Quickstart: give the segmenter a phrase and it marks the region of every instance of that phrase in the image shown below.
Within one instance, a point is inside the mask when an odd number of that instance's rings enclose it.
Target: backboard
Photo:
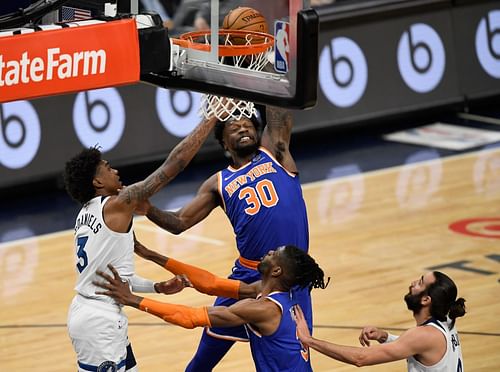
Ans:
[[[175,21],[187,6],[192,18],[184,25],[181,33],[178,26],[164,28],[166,20],[161,18],[158,12],[150,13],[141,9],[138,14],[137,0],[120,0],[104,4],[104,0],[95,0],[96,8],[90,7],[90,2],[78,1],[87,8],[78,9],[70,7],[72,19],[59,18],[52,24],[39,23],[40,18],[54,9],[63,12],[62,5],[73,3],[66,0],[37,1],[34,5],[0,19],[0,66],[0,102],[134,83],[140,80],[161,87],[194,91],[259,103],[301,109],[311,107],[316,103],[318,74],[318,41],[319,25],[317,13],[308,7],[309,0],[184,0],[174,14]],[[241,7],[250,7],[261,14],[267,25],[267,33],[249,35],[247,29],[237,36],[233,26],[222,27],[224,18],[230,11]],[[196,32],[198,13],[206,17],[202,38],[188,44],[178,41],[186,37],[185,31]],[[238,63],[232,56],[237,48],[241,52]],[[90,66],[82,56],[88,56],[95,64]],[[258,64],[247,63],[258,55]],[[85,12],[85,21],[75,16]],[[259,43],[263,50],[256,52]]]
[[[309,1],[298,0],[185,0],[183,5],[195,4],[198,11],[194,12],[194,17],[205,14],[205,20],[208,26],[204,43],[209,45],[205,51],[176,44],[175,40],[181,36],[175,34],[175,27],[170,34],[172,45],[172,64],[170,73],[151,72],[141,75],[141,81],[168,88],[185,89],[231,97],[260,103],[301,109],[313,106],[316,102],[318,58],[318,17],[315,11],[308,8]],[[261,13],[267,22],[268,32],[274,39],[266,56],[265,66],[259,71],[227,63],[228,58],[221,58],[223,45],[228,40],[220,36],[224,18],[231,10],[240,7],[250,7]]]

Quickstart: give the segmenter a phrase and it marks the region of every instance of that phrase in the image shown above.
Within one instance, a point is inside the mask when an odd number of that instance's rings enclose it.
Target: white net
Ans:
[[[256,115],[256,109],[253,102],[213,95],[204,94],[202,97],[200,110],[206,118],[214,116],[220,121],[235,120],[239,120],[244,117],[249,118]]]
[[[272,47],[270,47],[263,52],[252,54],[243,55],[228,57],[221,57],[221,63],[225,63],[225,59],[232,59],[232,65],[241,68],[257,71],[262,71],[269,62],[268,54],[272,52]],[[269,41],[267,38],[256,38],[256,36],[248,33],[245,37],[243,45],[249,46],[257,43],[261,44],[266,43]],[[232,35],[225,35],[224,42],[225,45],[242,45],[239,43],[235,43],[235,39],[230,36]],[[241,38],[237,39],[241,41]]]
[[[256,114],[256,110],[253,102],[224,97],[213,95],[203,95],[201,103],[201,111],[206,118],[216,116],[220,121],[235,120],[239,120],[244,117],[250,118]],[[232,56],[220,57],[219,64],[227,64],[245,70],[262,71],[270,61],[269,55],[272,53],[272,42],[268,48],[264,51],[253,54],[248,54]],[[252,45],[269,43],[272,39],[249,33],[248,35],[238,37],[228,34],[223,36],[223,44],[228,46],[235,45],[244,45],[248,46]],[[205,43],[209,43],[208,35],[205,35]]]

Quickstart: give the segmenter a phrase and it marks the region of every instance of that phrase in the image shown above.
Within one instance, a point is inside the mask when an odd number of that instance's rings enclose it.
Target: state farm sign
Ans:
[[[60,48],[49,48],[44,57],[32,57],[31,59],[28,51],[23,53],[20,60],[16,60],[4,61],[4,57],[0,53],[0,86],[9,86],[17,84],[28,84],[31,82],[40,82],[44,80],[76,78],[75,77],[99,74],[103,74],[106,69],[106,51],[102,49],[98,50],[85,51],[77,52],[70,54],[61,53]]]
[[[119,85],[136,82],[139,80],[140,72],[138,37],[134,20],[120,20],[92,25],[37,32],[0,38],[0,103],[15,100]]]

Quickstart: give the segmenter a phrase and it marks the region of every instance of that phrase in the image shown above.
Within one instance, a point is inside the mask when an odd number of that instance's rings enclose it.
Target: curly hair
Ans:
[[[282,257],[287,268],[285,278],[286,285],[290,288],[297,285],[302,288],[308,287],[310,291],[314,288],[319,288],[324,289],[330,283],[330,276],[325,283],[323,270],[319,266],[312,257],[302,250],[292,245],[286,245],[283,251],[284,255]]]
[[[229,120],[223,121],[218,120],[215,125],[214,130],[214,136],[222,148],[224,148],[223,136],[223,132],[226,124],[232,121],[230,118]],[[251,121],[254,126],[256,131],[259,135],[260,137],[260,130],[261,124],[258,118],[254,115],[249,119]],[[246,117],[243,118],[246,119]],[[237,114],[236,112],[235,115]]]
[[[95,196],[95,189],[93,185],[93,179],[96,173],[97,168],[102,159],[102,155],[100,151],[96,146],[88,149],[83,150],[66,163],[63,177],[66,190],[73,199],[83,205]]]

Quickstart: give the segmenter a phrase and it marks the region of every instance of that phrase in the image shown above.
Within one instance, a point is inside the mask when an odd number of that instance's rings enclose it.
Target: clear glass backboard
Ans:
[[[309,8],[309,1],[299,0],[185,0],[183,5],[196,4],[197,10],[194,15],[195,21],[192,31],[202,31],[194,34],[180,35],[170,34],[172,46],[172,64],[170,73],[158,73],[152,72],[141,76],[142,81],[169,88],[186,89],[226,96],[267,104],[301,109],[313,106],[316,102],[318,54],[318,17],[315,11]],[[251,61],[256,58],[258,53],[262,53],[258,67]],[[263,52],[262,47],[263,43],[270,47]],[[239,54],[237,62],[230,54]],[[233,30],[241,30],[236,34],[232,34]],[[269,36],[252,32],[263,32]]]

